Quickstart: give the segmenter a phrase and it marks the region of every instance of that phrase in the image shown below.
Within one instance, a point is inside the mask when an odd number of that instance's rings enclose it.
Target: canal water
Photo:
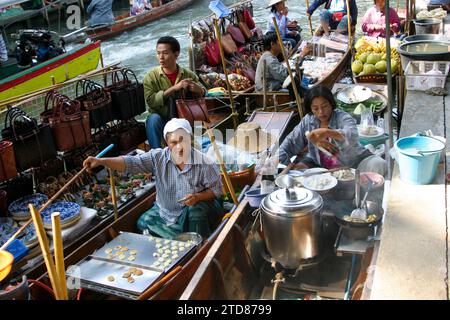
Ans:
[[[196,0],[192,5],[181,11],[143,26],[122,34],[110,40],[102,42],[102,50],[105,64],[109,64],[120,60],[124,66],[126,66],[135,71],[139,79],[142,79],[146,72],[153,67],[158,65],[155,48],[157,39],[162,36],[167,35],[173,36],[178,39],[181,45],[181,52],[179,60],[180,65],[188,67],[188,49],[190,41],[188,34],[188,30],[189,20],[194,21],[207,16],[212,13],[208,8],[209,0]],[[298,21],[303,30],[302,35],[305,39],[310,37],[308,21],[306,17],[306,0],[288,0],[286,3],[289,9],[289,17]],[[253,0],[254,15],[254,19],[258,27],[265,31],[268,17],[270,10],[266,8],[268,0]],[[373,5],[373,0],[357,0],[360,21],[367,9]],[[319,23],[317,10],[313,16],[313,28],[317,27]],[[116,7],[116,15],[122,13],[125,8],[121,9]],[[226,0],[224,2],[227,6],[235,3],[234,1]],[[360,32],[359,21],[357,31]],[[395,3],[391,6],[395,7]]]

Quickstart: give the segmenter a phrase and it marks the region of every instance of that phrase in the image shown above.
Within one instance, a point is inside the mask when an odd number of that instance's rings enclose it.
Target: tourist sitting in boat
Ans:
[[[110,24],[114,23],[114,17],[112,7],[113,0],[92,0],[86,10],[90,17],[88,21],[88,27],[92,28]]]
[[[146,10],[150,10],[153,8],[152,7],[151,3],[147,0],[130,0],[130,13],[132,16],[140,14],[146,11]]]
[[[287,28],[290,30],[294,30],[300,32],[301,30],[300,26],[299,26],[297,21],[295,20],[293,20],[288,17],[289,11],[288,7],[285,7],[283,11],[283,13],[286,17],[287,21]]]
[[[363,32],[369,36],[376,37],[385,37],[386,32],[385,13],[385,0],[374,0],[374,6],[367,10],[363,18],[361,27]],[[396,11],[392,8],[390,8],[390,23],[391,33],[395,34],[399,33],[400,29],[400,20],[398,15]]]
[[[142,173],[150,173],[156,177],[156,203],[151,209],[142,214],[137,223],[137,227],[140,232],[147,230],[158,236],[170,239],[183,232],[196,232],[207,238],[217,225],[222,213],[221,201],[222,191],[221,177],[217,166],[214,161],[199,151],[191,147],[192,141],[192,128],[187,120],[175,118],[166,123],[164,130],[164,134],[168,147],[161,149],[153,149],[141,155],[110,158],[99,158],[89,157],[84,161],[83,165],[91,169],[100,166],[105,166],[111,169],[133,174]]]
[[[289,42],[293,49],[301,39],[300,34],[295,30],[289,30],[288,25],[289,21],[287,17],[284,13],[285,9],[285,0],[270,0],[268,8],[271,8],[271,13],[269,16],[267,31],[267,34],[271,33],[275,33],[275,27],[273,23],[273,17],[275,17],[277,22],[278,27],[282,40]]]
[[[282,87],[284,80],[289,76],[287,68],[278,60],[278,56],[281,52],[281,48],[277,39],[277,35],[273,33],[268,33],[263,38],[263,44],[264,52],[259,59],[255,75],[255,90],[259,92],[263,92],[264,63],[266,70],[265,74],[266,88],[267,91],[288,91],[288,89],[283,89]],[[302,86],[299,93],[303,94],[306,90],[310,80],[305,77],[302,80]],[[301,58],[305,57],[311,50],[311,46],[305,46],[300,54]]]
[[[346,166],[356,168],[362,160],[372,155],[372,153],[359,143],[359,137],[355,119],[349,114],[344,111],[337,108],[332,92],[327,88],[323,86],[317,86],[308,91],[304,100],[304,108],[306,115],[290,134],[286,137],[279,150],[279,162],[286,165],[290,164],[292,156],[297,156],[298,161],[294,167],[298,169],[317,167],[332,168]]]
[[[8,55],[7,48],[5,42],[3,38],[2,30],[0,28],[0,65],[4,64],[8,59]]]
[[[176,99],[185,97],[189,93],[199,97],[205,95],[206,90],[200,83],[197,75],[188,69],[181,67],[177,64],[177,59],[180,53],[180,44],[175,38],[168,36],[164,36],[159,39],[156,46],[157,56],[160,66],[152,69],[145,76],[143,81],[145,98],[147,102],[150,114],[147,118],[146,123],[147,138],[151,148],[161,148],[161,141],[163,137],[163,128],[167,121],[176,116],[177,118],[175,102]]]
[[[315,0],[307,10],[307,17],[309,18],[319,6],[325,4],[325,8],[321,10],[320,15],[320,21],[324,34],[328,36],[330,32],[330,28],[334,30],[335,29],[337,33],[346,34],[348,33],[348,22],[346,0]],[[357,5],[355,0],[349,0],[351,20],[352,27],[356,26],[358,13]]]

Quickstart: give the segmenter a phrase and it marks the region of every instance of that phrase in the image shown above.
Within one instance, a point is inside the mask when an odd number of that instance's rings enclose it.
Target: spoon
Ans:
[[[368,195],[373,184],[373,183],[370,179],[368,182],[368,188],[361,203],[359,208],[354,209],[351,214],[351,218],[363,220],[366,220],[367,218],[367,211],[363,208],[366,201]]]

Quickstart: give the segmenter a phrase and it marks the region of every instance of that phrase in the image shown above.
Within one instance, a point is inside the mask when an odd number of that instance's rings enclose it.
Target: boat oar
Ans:
[[[55,266],[50,250],[48,241],[43,225],[40,213],[32,204],[29,204],[29,209],[31,213],[33,223],[34,223],[37,236],[44,260],[55,296],[56,300],[62,300],[63,298],[62,291],[60,287],[60,283],[59,278],[57,274]]]
[[[224,176],[225,182],[232,198],[234,204],[237,205],[238,201],[234,188],[232,184],[221,155],[219,150],[215,141],[215,137],[211,130],[210,129],[208,123],[204,123],[206,129],[214,151],[218,162],[221,168],[222,172]]]
[[[280,47],[283,55],[284,61],[285,61],[287,65],[287,69],[290,77],[292,86],[294,93],[300,117],[301,120],[304,116],[303,112],[302,107],[302,102],[298,92],[297,88],[292,71],[290,68],[289,64],[289,60],[287,59],[285,50],[276,19],[277,18],[273,17],[273,22],[277,36]]]
[[[228,94],[230,99],[230,106],[232,110],[233,118],[234,129],[236,130],[237,128],[237,118],[238,114],[235,109],[234,96],[233,98],[232,92],[232,88],[228,78],[228,72],[226,66],[226,62],[223,49],[222,42],[221,43],[222,38],[218,24],[218,23],[217,19],[214,19],[214,26],[216,34],[216,37],[218,42],[221,59],[223,70],[227,87]]]
[[[313,35],[312,20],[311,15],[308,16],[310,30],[311,34],[312,37]],[[308,10],[310,6],[309,4],[309,0],[306,0],[306,2],[307,10]]]
[[[64,300],[68,300],[68,295],[66,281],[64,260],[63,247],[62,235],[60,217],[60,212],[56,212],[51,214],[52,228],[53,237],[54,253],[54,257],[56,269],[56,273],[57,277],[59,283],[62,296],[60,297]]]
[[[112,200],[114,209],[114,220],[116,221],[118,218],[118,212],[117,201],[115,185],[115,179],[113,174],[113,170],[109,169],[108,169],[110,177],[111,195]]]
[[[351,50],[352,43],[352,39],[351,24],[352,23],[351,18],[351,14],[350,9],[349,0],[346,0],[347,12],[348,30],[348,49]]]
[[[46,208],[56,199],[64,192],[64,190],[80,177],[87,169],[87,167],[84,167],[74,176],[50,199],[40,208],[39,212],[42,212]],[[20,228],[18,229],[16,233],[14,233],[4,245],[0,247],[0,251],[5,250],[12,241],[17,238],[18,235],[27,227],[32,223],[32,219],[30,219]],[[96,158],[99,158],[103,156],[110,150],[114,147],[114,144],[111,144],[103,150],[98,154],[97,153]]]
[[[165,284],[178,273],[182,270],[182,266],[177,266],[165,276],[160,280],[145,291],[136,299],[139,300],[146,300],[152,296],[154,294]]]

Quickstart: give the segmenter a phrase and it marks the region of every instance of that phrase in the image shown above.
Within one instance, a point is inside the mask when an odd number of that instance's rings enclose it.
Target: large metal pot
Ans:
[[[433,41],[450,42],[450,39],[442,35],[428,34],[424,34],[420,35],[415,35],[409,36],[403,39],[403,43],[407,43],[415,41],[426,41],[430,40]]]
[[[402,68],[405,70],[407,66],[410,61],[415,61],[419,60],[428,61],[450,61],[450,43],[443,41],[424,40],[420,41],[416,41],[405,43],[401,45],[396,49],[401,56],[401,60]]]
[[[278,262],[286,268],[292,269],[297,268],[302,264],[302,260],[313,258],[320,254],[320,242],[322,227],[321,215],[323,207],[323,199],[318,193],[302,188],[278,189],[265,198],[261,204],[261,209],[262,223],[266,247],[273,259]]]
[[[430,18],[432,19],[422,19],[414,20],[415,27],[417,36],[418,35],[427,34],[439,34],[440,28],[442,21],[439,19]]]

